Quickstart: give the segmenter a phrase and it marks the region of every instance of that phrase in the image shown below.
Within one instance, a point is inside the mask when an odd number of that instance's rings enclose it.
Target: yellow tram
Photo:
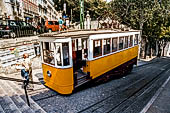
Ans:
[[[42,64],[43,74],[44,81],[46,86],[56,91],[61,94],[71,94],[75,88],[92,80],[99,77],[104,74],[122,65],[125,65],[127,70],[130,68],[132,69],[133,65],[137,63],[137,59],[139,46],[138,42],[140,38],[140,31],[137,30],[127,31],[103,30],[86,30],[82,31],[74,31],[66,32],[41,35],[39,38],[41,49]]]

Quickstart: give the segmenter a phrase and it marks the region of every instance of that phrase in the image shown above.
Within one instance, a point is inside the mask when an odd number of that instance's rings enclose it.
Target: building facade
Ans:
[[[0,0],[0,14],[1,18],[5,18],[16,19],[20,17],[18,16],[20,16],[22,11],[21,10],[21,5],[22,5],[20,0]]]
[[[39,17],[37,16],[39,16],[38,13],[38,7],[37,0],[22,0],[22,6],[21,7],[22,11],[22,15],[21,15],[23,19],[24,20],[28,22],[37,22]]]
[[[0,18],[4,17],[7,18],[17,20],[23,20],[32,23],[42,22],[46,20],[56,20],[58,17],[58,13],[55,9],[53,0],[0,0]]]
[[[58,12],[55,10],[54,3],[52,0],[38,0],[38,13],[40,18],[40,22],[42,22],[46,20],[56,20],[58,17]]]

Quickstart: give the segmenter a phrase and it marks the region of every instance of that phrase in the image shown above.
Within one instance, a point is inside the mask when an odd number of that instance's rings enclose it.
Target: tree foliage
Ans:
[[[114,0],[114,1],[110,3],[112,8],[112,14],[113,12],[116,16],[116,17],[121,23],[126,25],[134,29],[138,29],[142,30],[142,36],[143,42],[146,42],[143,44],[145,47],[145,53],[147,53],[148,46],[151,51],[155,46],[156,42],[158,42],[158,45],[160,49],[162,45],[166,45],[169,40],[169,29],[170,9],[170,1],[168,0],[125,0],[127,1],[121,0]],[[160,43],[163,43],[161,46]],[[153,53],[151,52],[150,52],[151,54]]]
[[[97,19],[97,18],[105,13],[106,10],[107,12],[108,6],[107,8],[106,2],[104,2],[100,0],[84,0],[84,13],[86,16],[86,13],[88,10],[92,19]],[[67,8],[66,12],[67,11],[66,13],[70,18],[71,14],[71,10],[72,8],[72,12],[73,16],[72,14],[73,21],[79,21],[80,9],[80,7],[79,0],[54,0],[54,2],[56,6],[56,10],[59,11],[63,11],[63,4],[66,3]]]

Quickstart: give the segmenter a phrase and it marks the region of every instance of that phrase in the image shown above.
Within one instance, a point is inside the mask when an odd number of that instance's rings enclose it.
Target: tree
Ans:
[[[54,0],[54,1],[56,8],[57,11],[63,11],[63,4],[66,3],[66,5],[67,9],[65,13],[70,17],[71,15],[71,9],[73,12],[72,13],[74,14],[72,15],[73,17],[71,18],[75,19],[72,21],[79,21],[79,12],[80,14],[79,10],[80,12],[79,0],[73,1],[75,0]]]
[[[100,16],[104,14],[104,13],[107,9],[107,7],[106,2],[102,2],[101,0],[84,0],[84,12],[85,10],[84,14],[85,12],[85,16],[87,11],[89,11],[90,15],[93,18],[91,19],[96,19]],[[63,9],[63,4],[66,3],[67,9],[67,10],[66,14],[70,16],[71,14],[71,8],[73,12],[73,21],[75,22],[79,21],[80,17],[79,19],[80,9],[79,0],[55,0],[54,3],[55,3],[57,7],[56,8],[57,11],[62,11]]]
[[[159,38],[162,31],[161,30],[161,26],[165,26],[165,23],[169,20],[167,20],[164,12],[166,11],[170,4],[168,0],[163,0],[165,1],[161,2],[154,0],[146,0],[148,1],[142,0],[125,0],[127,1],[121,0],[114,0],[111,4],[112,10],[115,14],[120,22],[134,29],[138,29],[142,30],[142,49],[144,55],[142,56],[146,57],[148,48],[149,48],[150,52],[150,56],[152,56],[152,50],[155,45],[156,42]]]

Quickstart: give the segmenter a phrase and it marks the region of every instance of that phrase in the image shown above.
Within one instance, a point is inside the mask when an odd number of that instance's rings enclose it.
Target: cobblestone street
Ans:
[[[170,20],[170,0],[149,0],[145,1],[133,0],[0,0],[0,113],[170,113]]]
[[[116,112],[131,112],[135,113],[140,112],[147,103],[152,97],[154,94],[168,77],[168,70],[170,66],[169,63],[169,58],[163,59],[156,59],[152,61],[144,66],[135,67],[132,73],[126,76],[122,77],[115,77],[114,79],[104,83],[102,83],[86,85],[82,87],[77,90],[72,94],[67,96],[61,95],[51,90],[47,90],[43,91],[38,94],[31,94],[31,98],[41,106],[45,111],[53,113],[57,112],[60,113],[65,113],[88,112],[93,112],[97,113],[110,112],[118,113]],[[159,76],[159,75],[163,76],[163,78]],[[141,102],[142,99],[142,104]]]
[[[168,113],[168,106],[161,105],[163,100],[169,99],[169,96],[164,96],[169,94],[166,89],[161,87],[165,82],[169,75],[170,62],[168,57],[156,58],[150,61],[149,60],[144,60],[138,61],[138,66],[134,66],[132,73],[125,76],[120,76],[118,75],[107,81],[99,82],[93,82],[84,85],[78,88],[70,95],[61,95],[54,91],[48,88],[43,85],[43,78],[41,66],[41,61],[40,57],[36,57],[32,59],[33,63],[33,70],[34,90],[28,90],[28,94],[30,97],[31,105],[31,109],[30,109],[26,103],[26,99],[22,87],[22,79],[20,75],[20,72],[16,71],[15,66],[10,66],[1,70],[0,82],[1,86],[0,91],[1,96],[0,105],[0,111],[10,113],[14,111],[19,112],[19,111],[26,112],[30,113],[35,111],[40,112],[55,113],[70,113],[85,112],[92,113],[90,112],[99,113],[105,113],[109,112],[118,113],[118,112],[123,113],[137,113],[141,111],[144,111],[148,113],[163,112]],[[38,37],[31,37],[27,38],[14,39],[19,42],[24,41],[36,40]],[[165,93],[157,93],[161,88]],[[155,97],[155,101],[151,102],[154,99],[151,98]],[[3,45],[3,41],[1,41],[1,46]],[[158,94],[161,96],[157,99]],[[23,106],[19,106],[22,102]],[[7,40],[5,41],[12,42]],[[7,107],[12,106],[14,107]]]

